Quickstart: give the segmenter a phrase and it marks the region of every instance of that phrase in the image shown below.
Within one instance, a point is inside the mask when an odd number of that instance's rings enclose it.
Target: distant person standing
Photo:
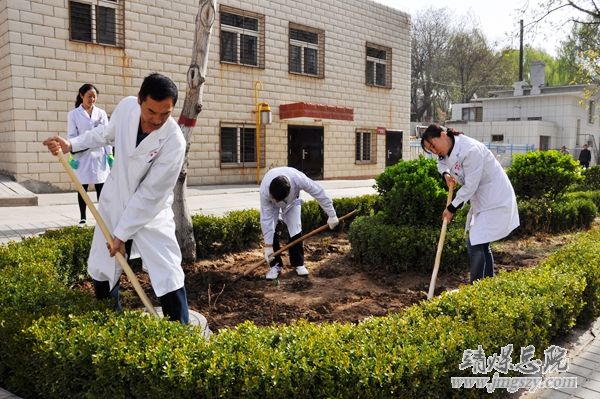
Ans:
[[[570,153],[566,146],[563,145],[560,150],[560,153],[567,155],[571,154]]]
[[[585,169],[589,168],[589,166],[591,159],[591,153],[589,149],[587,144],[583,144],[583,147],[579,155],[578,159],[582,167],[586,168]]]
[[[91,130],[100,125],[108,125],[108,118],[106,112],[95,105],[99,91],[94,85],[87,83],[80,86],[76,99],[75,108],[68,113],[68,122],[67,135],[68,139],[72,139],[81,135],[87,131]],[[109,145],[99,147],[86,149],[72,154],[73,159],[70,163],[83,187],[87,191],[89,184],[94,184],[97,195],[99,201],[102,188],[110,172],[109,162],[112,155],[112,147]],[[80,220],[78,226],[82,227],[86,225],[86,205],[81,194],[78,193],[78,200],[80,215]]]

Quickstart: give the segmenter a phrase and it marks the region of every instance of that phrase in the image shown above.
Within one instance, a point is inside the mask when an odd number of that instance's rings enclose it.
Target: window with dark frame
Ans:
[[[124,43],[123,4],[123,0],[90,0],[86,2],[74,1],[69,1],[70,40],[77,41],[122,47]]]
[[[391,48],[368,43],[366,45],[366,84],[370,86],[382,87],[387,88],[391,88],[391,60],[392,52]]]
[[[220,137],[221,135],[221,147],[220,152],[221,164],[235,164],[256,163],[256,129],[248,127],[244,125],[229,125],[225,126],[221,126]]]
[[[319,29],[312,28],[292,23],[289,23],[289,72],[292,73],[324,78],[324,31]]]
[[[595,101],[591,100],[589,102],[588,119],[588,123],[593,124],[594,122],[595,108],[596,106]]]
[[[502,134],[491,135],[491,141],[494,142],[503,142],[504,140],[504,135]]]
[[[462,109],[462,116],[461,120],[466,121],[472,121],[481,122],[482,120],[483,108],[481,107],[467,107]]]
[[[223,63],[229,63],[247,66],[264,68],[264,16],[226,6],[220,6],[220,61]]]
[[[357,130],[355,135],[356,139],[355,144],[355,161],[358,165],[362,163],[371,164],[376,163],[376,136],[375,131],[369,130]]]

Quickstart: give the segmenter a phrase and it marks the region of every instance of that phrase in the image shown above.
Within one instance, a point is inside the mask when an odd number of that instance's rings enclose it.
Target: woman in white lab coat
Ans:
[[[490,243],[508,236],[512,230],[519,226],[519,218],[515,194],[507,175],[498,161],[484,144],[459,132],[433,124],[422,134],[421,146],[426,152],[438,155],[438,169],[449,183],[458,182],[461,186],[450,205],[443,211],[443,217],[451,221],[454,213],[469,200],[470,208],[467,218],[466,229],[468,233],[467,246],[470,263],[470,282],[486,277],[494,275],[494,266]]]
[[[108,118],[106,112],[95,105],[99,91],[94,85],[87,83],[80,86],[77,96],[74,109],[68,113],[68,126],[67,135],[69,139],[75,138],[92,129],[100,125],[108,125]],[[99,200],[103,186],[110,172],[109,162],[111,162],[112,152],[112,147],[108,145],[88,149],[72,154],[73,159],[70,164],[74,169],[77,176],[83,187],[87,191],[89,184],[94,184],[98,200]],[[81,195],[78,192],[78,199],[80,214],[79,228],[85,226],[86,222],[86,205]]]

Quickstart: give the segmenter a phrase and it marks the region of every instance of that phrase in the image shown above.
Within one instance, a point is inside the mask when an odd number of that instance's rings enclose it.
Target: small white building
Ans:
[[[544,62],[533,62],[531,69],[531,86],[525,86],[524,82],[515,82],[513,90],[493,91],[490,98],[481,98],[467,104],[453,104],[452,109],[452,119],[445,124],[461,130],[468,135],[485,143],[511,145],[528,145],[535,149],[559,149],[564,145],[577,160],[582,144],[588,144],[593,154],[592,165],[597,163],[600,140],[600,120],[597,93],[590,98],[593,87],[586,85],[577,85],[550,87],[545,85]]]
[[[304,171],[313,178],[331,179],[372,177],[408,153],[408,134],[410,113],[410,15],[370,0],[219,0],[209,51],[209,63],[202,104],[191,145],[188,178],[191,185],[254,182],[273,166],[290,165]],[[185,94],[187,72],[191,58],[196,16],[199,2],[195,0],[9,0],[0,3],[0,173],[8,175],[35,192],[70,189],[71,185],[61,166],[40,143],[51,134],[65,135],[67,114],[72,109],[78,88],[84,83],[93,83],[100,91],[97,105],[110,114],[122,96],[136,95],[143,78],[154,71],[166,74],[178,84],[180,98],[173,116],[179,117]],[[267,102],[272,111],[272,123],[261,127],[258,136],[255,127],[257,103]]]

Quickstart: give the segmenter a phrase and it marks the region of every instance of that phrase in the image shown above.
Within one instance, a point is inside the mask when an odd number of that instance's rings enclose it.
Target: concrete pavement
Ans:
[[[18,241],[22,238],[42,233],[47,230],[76,225],[79,221],[79,214],[76,192],[52,194],[37,194],[38,206],[6,206],[0,207],[0,244],[12,241]],[[259,187],[253,183],[242,185],[224,185],[187,187],[187,204],[191,214],[203,214],[221,216],[230,210],[259,209]],[[319,182],[331,197],[336,198],[356,196],[375,193],[374,184],[374,178],[364,180],[324,180]],[[93,217],[88,210],[87,214],[89,226],[95,224]],[[308,200],[313,198],[302,191],[301,198]],[[90,196],[94,201],[97,195],[90,191]]]

